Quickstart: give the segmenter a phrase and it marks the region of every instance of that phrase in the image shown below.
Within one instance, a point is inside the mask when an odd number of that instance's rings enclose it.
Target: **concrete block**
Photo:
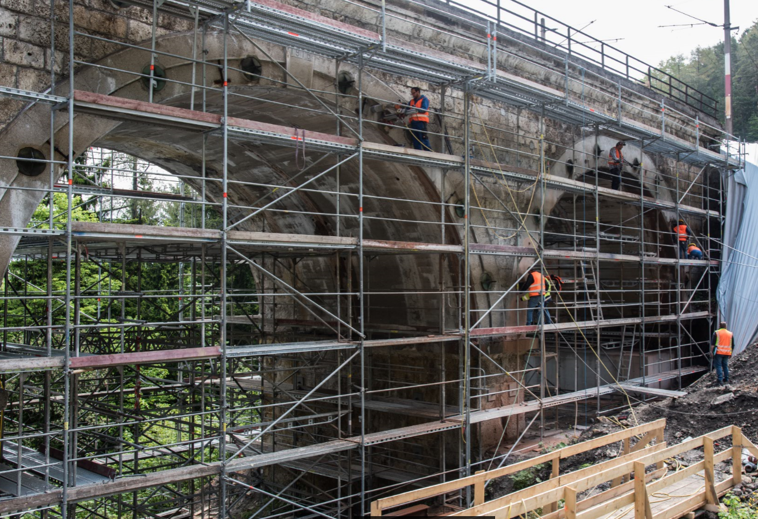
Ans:
[[[43,68],[45,63],[44,54],[45,56],[44,48],[15,40],[7,39],[3,39],[3,53],[5,62],[36,68]]]
[[[18,15],[12,12],[2,8],[0,8],[0,36],[15,37],[17,29],[18,23]]]

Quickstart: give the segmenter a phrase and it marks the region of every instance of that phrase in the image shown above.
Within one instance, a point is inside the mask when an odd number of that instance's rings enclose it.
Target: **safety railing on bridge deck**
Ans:
[[[584,59],[604,69],[623,76],[628,79],[642,82],[652,89],[665,94],[713,117],[718,117],[718,101],[710,96],[661,69],[636,58],[615,47],[584,32],[560,21],[517,0],[475,0],[462,3],[452,0],[446,0],[447,4],[463,10],[486,18],[494,23],[521,34],[535,38],[556,49],[560,49],[569,55]]]

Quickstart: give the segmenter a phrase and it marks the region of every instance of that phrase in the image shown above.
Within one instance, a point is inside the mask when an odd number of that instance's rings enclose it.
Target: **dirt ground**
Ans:
[[[621,429],[616,420],[626,427],[649,422],[662,418],[667,420],[665,438],[668,445],[675,445],[684,441],[730,425],[739,426],[750,440],[758,445],[758,345],[753,345],[740,355],[730,359],[730,384],[723,387],[717,386],[715,372],[708,373],[686,389],[688,395],[675,399],[671,398],[655,401],[635,407],[633,412],[627,410],[609,418],[600,418],[575,441],[580,442],[612,433]],[[588,464],[594,464],[616,458],[620,452],[620,444],[607,446],[601,449],[574,457],[561,463],[561,473],[579,469]],[[758,473],[745,473],[743,480],[743,485],[734,489],[735,496],[758,495]],[[501,496],[516,490],[513,478],[505,477],[495,481],[491,492],[491,496]],[[691,451],[676,458],[684,466],[700,461],[702,454],[698,451]],[[720,477],[727,477],[731,472],[731,462],[726,462],[715,466]],[[538,481],[549,477],[548,466],[534,474]],[[604,490],[601,485],[595,492]],[[723,444],[718,450],[728,446]]]

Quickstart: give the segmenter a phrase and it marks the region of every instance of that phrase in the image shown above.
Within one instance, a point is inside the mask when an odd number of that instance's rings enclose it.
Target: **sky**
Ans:
[[[724,0],[635,0],[631,2],[611,2],[600,0],[522,0],[523,3],[577,29],[588,26],[582,31],[599,40],[622,39],[615,42],[607,42],[622,51],[653,66],[673,55],[682,54],[687,55],[698,46],[706,47],[724,41],[724,29],[705,25],[658,28],[662,25],[700,23],[694,19],[666,7],[668,5],[681,12],[721,26],[724,22]],[[738,36],[758,19],[758,0],[731,0],[730,6],[732,27],[739,26]],[[510,2],[501,0],[503,8]]]

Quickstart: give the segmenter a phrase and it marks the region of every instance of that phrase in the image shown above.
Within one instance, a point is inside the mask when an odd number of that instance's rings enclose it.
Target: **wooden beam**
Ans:
[[[635,519],[653,519],[653,515],[651,511],[645,476],[645,464],[641,462],[634,462],[634,479],[635,483],[634,488]]]
[[[714,458],[714,441],[710,438],[704,438],[704,442],[703,446],[704,450],[704,463],[705,485],[705,493],[706,503],[715,505],[718,504],[718,499],[715,487]]]
[[[566,487],[564,495],[565,505],[565,513],[567,519],[576,519],[577,509],[577,491],[571,487]]]
[[[733,486],[742,485],[742,453],[743,435],[740,427],[733,426],[732,439],[732,459],[733,481]]]

